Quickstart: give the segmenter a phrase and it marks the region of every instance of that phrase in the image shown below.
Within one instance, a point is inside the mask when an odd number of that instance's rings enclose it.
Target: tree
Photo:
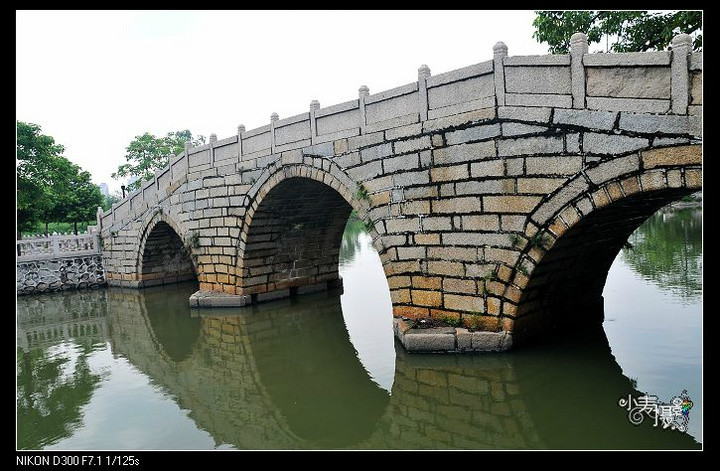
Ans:
[[[77,234],[77,223],[94,219],[97,206],[102,205],[102,195],[98,187],[91,182],[91,175],[61,155],[64,151],[64,146],[55,143],[52,137],[40,134],[40,126],[17,121],[16,169],[17,173],[17,228],[19,233],[32,229],[39,222],[45,222],[46,230],[49,222],[73,222]]]
[[[533,22],[535,29],[533,37],[541,43],[548,43],[550,53],[557,54],[569,53],[571,35],[579,31],[588,35],[588,44],[599,43],[604,38],[606,43],[605,52],[639,52],[651,50],[666,50],[675,35],[682,33],[694,35],[693,49],[698,51],[702,49],[702,11],[649,12],[645,11],[536,11],[537,16]]]
[[[29,230],[39,221],[43,220],[53,206],[53,199],[50,191],[57,168],[63,164],[61,155],[64,151],[64,146],[55,143],[52,137],[40,133],[40,126],[17,121],[16,126],[16,161],[17,195],[16,199],[17,221],[17,229],[19,233]]]
[[[118,192],[115,192],[115,193],[104,196],[103,201],[101,206],[103,210],[104,211],[108,211],[112,206],[114,204],[120,201],[122,199],[121,198]]]
[[[120,165],[116,172],[111,175],[115,179],[120,179],[126,177],[137,177],[137,179],[126,186],[129,192],[139,188],[142,182],[152,179],[156,171],[166,167],[169,163],[170,159],[183,151],[185,147],[185,142],[189,141],[194,146],[205,144],[205,137],[201,135],[194,139],[189,129],[184,131],[169,132],[163,137],[157,137],[147,132],[142,135],[136,136],[126,149],[125,158],[128,163]]]
[[[77,223],[88,221],[95,219],[97,207],[102,205],[104,199],[99,187],[91,182],[91,175],[88,171],[83,171],[78,167],[78,171],[69,182],[68,189],[68,194],[65,200],[64,217],[63,221],[73,223],[74,227],[74,233],[77,234]]]

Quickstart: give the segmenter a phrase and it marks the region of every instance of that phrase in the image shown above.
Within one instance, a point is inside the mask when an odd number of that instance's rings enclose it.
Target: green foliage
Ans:
[[[104,196],[103,201],[101,206],[102,206],[103,211],[105,211],[109,210],[112,206],[114,204],[120,201],[122,197],[117,193],[115,193],[111,195]]]
[[[25,232],[36,227],[38,223],[63,222],[74,223],[77,233],[77,223],[94,220],[97,207],[102,204],[103,197],[98,187],[91,182],[91,175],[61,155],[65,148],[55,142],[52,137],[40,134],[40,126],[17,121],[17,143],[16,147],[17,159],[17,210],[18,230]]]
[[[368,193],[364,185],[360,184],[357,188],[356,195],[358,199],[363,200],[369,202],[371,201]]]
[[[438,317],[439,321],[444,323],[452,327],[460,327],[464,324],[463,323],[462,319],[459,317],[455,317],[448,315],[442,315]]]
[[[186,240],[187,240],[186,246],[189,248],[194,248],[196,249],[200,247],[200,236],[198,232],[191,232],[187,238]]]
[[[589,44],[600,43],[605,38],[605,52],[637,52],[667,49],[673,37],[680,33],[694,34],[693,49],[698,51],[702,49],[702,11],[649,12],[645,11],[536,11],[536,17],[533,23],[535,30],[533,36],[539,43],[548,43],[550,53],[557,54],[569,53],[571,36],[577,32],[586,33]]]
[[[127,163],[119,166],[116,172],[112,174],[113,178],[118,180],[127,177],[138,177],[135,181],[127,185],[128,191],[133,191],[140,187],[144,181],[151,180],[157,170],[163,169],[168,165],[171,158],[181,153],[185,147],[185,142],[190,141],[194,147],[205,143],[205,137],[201,135],[194,139],[189,129],[184,131],[169,132],[163,137],[157,137],[147,132],[138,136],[127,146],[125,158]]]
[[[83,346],[74,361],[69,355],[49,355],[46,349],[39,348],[24,352],[18,349],[16,362],[17,374],[16,400],[17,416],[17,449],[42,449],[51,438],[56,442],[62,438],[71,436],[82,422],[84,408],[92,397],[102,378],[92,372],[89,363],[91,347]]]
[[[510,242],[513,247],[515,247],[519,245],[521,240],[520,236],[516,234],[510,234],[509,237]]]
[[[622,259],[644,278],[654,283],[663,291],[669,292],[685,300],[698,299],[702,294],[702,251],[703,247],[702,208],[685,208],[676,210],[663,210],[650,217],[631,235],[628,242],[632,245],[632,250],[622,250],[621,255]]]
[[[530,238],[529,241],[530,246],[538,247],[543,248],[547,248],[549,241],[546,235],[542,232],[538,231],[535,235]]]
[[[463,323],[465,327],[469,330],[482,330],[481,316],[477,315],[473,315],[464,317]]]
[[[517,267],[517,271],[526,276],[530,275],[527,269],[524,265],[525,264],[521,264]]]

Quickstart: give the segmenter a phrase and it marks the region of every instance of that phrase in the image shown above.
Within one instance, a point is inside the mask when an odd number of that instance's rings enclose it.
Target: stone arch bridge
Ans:
[[[338,286],[338,253],[345,223],[353,210],[367,223],[388,281],[398,337],[405,334],[401,318],[455,317],[477,332],[455,330],[454,349],[501,350],[559,324],[569,326],[592,317],[602,303],[602,291],[610,265],[629,235],[658,208],[702,188],[702,55],[692,51],[689,35],[675,37],[671,51],[615,54],[589,54],[585,35],[575,34],[568,55],[508,56],[505,44],[497,43],[492,60],[433,76],[426,65],[419,68],[418,81],[372,95],[363,85],[357,99],[323,108],[314,100],[307,112],[281,120],[273,113],[270,124],[219,140],[212,134],[209,144],[184,150],[151,180],[98,217],[101,230],[103,259],[108,285],[140,287],[197,278],[201,290],[189,299],[195,306],[244,305]]]

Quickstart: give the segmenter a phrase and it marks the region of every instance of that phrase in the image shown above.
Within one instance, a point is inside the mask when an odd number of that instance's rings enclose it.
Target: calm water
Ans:
[[[378,257],[365,233],[350,225],[343,240],[341,268],[345,293],[322,293],[243,309],[191,310],[186,299],[197,287],[192,283],[136,291],[111,289],[18,298],[17,321],[17,449],[87,450],[208,449],[655,449],[699,448],[702,441],[702,211],[695,209],[657,213],[630,238],[631,248],[623,249],[611,269],[605,291],[605,321],[602,328],[502,354],[449,355],[407,354],[392,338],[390,298]],[[687,433],[652,426],[650,419],[634,427],[617,400],[646,393],[666,402],[686,389],[693,402]]]

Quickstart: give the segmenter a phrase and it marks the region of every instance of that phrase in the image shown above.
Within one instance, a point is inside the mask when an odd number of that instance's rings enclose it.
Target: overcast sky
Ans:
[[[16,11],[16,119],[40,125],[43,131],[65,147],[65,156],[92,174],[94,183],[106,182],[113,193],[125,182],[111,179],[111,175],[124,161],[125,149],[135,136],[148,132],[161,136],[171,131],[190,129],[194,135],[216,133],[219,140],[237,133],[238,124],[245,124],[247,131],[269,123],[271,113],[277,112],[281,119],[308,111],[311,100],[319,100],[321,108],[357,98],[360,85],[367,85],[373,94],[417,80],[417,68],[426,63],[434,75],[492,59],[494,43],[504,41],[511,55],[547,54],[547,45],[539,45],[532,37],[533,11],[450,11]]]

